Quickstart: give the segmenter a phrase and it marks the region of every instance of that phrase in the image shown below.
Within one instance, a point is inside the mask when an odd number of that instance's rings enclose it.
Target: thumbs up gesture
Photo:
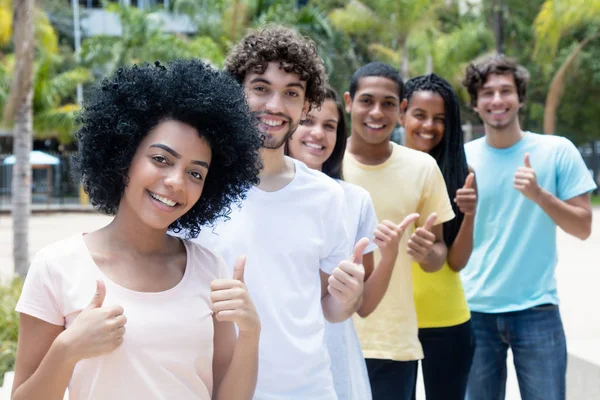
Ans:
[[[114,306],[106,307],[103,305],[106,295],[106,287],[103,281],[98,280],[96,286],[96,291],[93,297],[89,303],[80,313],[73,322],[60,336],[67,343],[72,359],[76,362],[85,359],[99,356],[110,353],[123,343],[127,318],[123,315],[124,311],[121,306]]]
[[[540,194],[541,190],[537,182],[537,179],[535,171],[531,166],[529,153],[525,153],[524,160],[524,166],[518,168],[515,174],[514,179],[514,188],[520,191],[523,195],[532,200],[534,200]]]
[[[476,210],[477,202],[477,195],[475,177],[474,173],[470,172],[468,175],[462,188],[457,190],[455,199],[454,200],[458,206],[461,212],[465,215],[474,215]]]
[[[365,237],[359,240],[356,244],[352,255],[349,260],[342,261],[334,270],[328,280],[328,292],[339,302],[343,304],[352,304],[358,300],[362,294],[364,285],[364,277],[365,271],[362,262],[363,253],[369,243],[369,239]]]
[[[420,263],[426,258],[435,242],[435,235],[430,231],[434,225],[437,218],[437,214],[432,212],[427,219],[423,227],[419,227],[411,236],[408,243],[407,253],[411,256],[413,260]]]
[[[210,297],[212,306],[213,316],[217,321],[226,321],[233,322],[237,325],[240,334],[258,336],[260,333],[261,326],[258,314],[251,299],[244,282],[244,273],[246,260],[246,256],[239,256],[234,265],[233,279],[218,279],[211,282],[211,292]]]
[[[382,260],[395,260],[398,254],[399,248],[399,243],[407,227],[414,223],[418,218],[420,214],[414,213],[409,215],[398,225],[388,220],[382,221],[377,227],[374,233],[374,242],[378,247],[380,249]]]

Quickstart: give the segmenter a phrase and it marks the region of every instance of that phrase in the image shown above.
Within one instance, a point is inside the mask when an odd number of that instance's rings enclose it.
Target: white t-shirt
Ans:
[[[259,350],[259,371],[255,399],[266,400],[324,400],[337,399],[334,391],[328,354],[324,342],[324,319],[321,303],[321,285],[319,268],[330,275],[341,260],[350,257],[350,246],[344,223],[345,207],[344,194],[339,184],[320,172],[311,170],[304,164],[294,159],[295,177],[288,185],[278,191],[266,192],[254,187],[248,193],[242,207],[234,210],[227,221],[217,224],[216,229],[204,228],[196,240],[223,256],[228,267],[232,268],[238,255],[247,255],[245,282],[260,317],[262,326]]]
[[[352,319],[352,317],[343,322],[334,324],[326,322],[325,340],[331,359],[331,368],[336,392],[340,400],[371,400],[371,393],[367,370],[360,344]],[[362,254],[372,253],[377,247],[373,242],[374,234],[378,221],[369,193],[364,188],[339,180],[337,181],[345,191],[346,209],[347,213],[346,224],[349,236],[354,244],[364,237],[370,238],[370,243]]]
[[[223,261],[209,251],[191,242],[183,241],[187,252],[187,262],[183,278],[176,286],[163,292],[151,293],[136,292],[117,285],[105,276],[94,262],[81,235],[77,235],[48,246],[37,253],[28,273],[16,310],[55,325],[69,327],[80,311],[88,305],[96,290],[96,279],[102,279],[107,288],[104,306],[121,305],[127,318],[126,331],[122,345],[110,354],[80,361],[75,367],[69,386],[70,400],[138,399],[149,400],[191,399],[211,400],[213,388],[213,321],[210,306],[210,282],[215,279],[226,278],[230,275]]]

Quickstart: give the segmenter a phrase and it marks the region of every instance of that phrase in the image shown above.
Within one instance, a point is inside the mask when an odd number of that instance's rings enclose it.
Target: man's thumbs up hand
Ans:
[[[407,227],[414,223],[419,217],[419,214],[413,213],[404,218],[404,219],[400,224],[396,224],[388,220],[383,220],[377,227],[374,233],[374,242],[378,247],[381,253],[382,260],[395,261],[399,251],[399,244],[404,233]]]
[[[437,219],[437,214],[432,212],[427,219],[423,227],[419,227],[411,236],[408,243],[407,253],[417,262],[421,262],[426,259],[435,241],[435,236],[431,231]]]
[[[369,239],[365,237],[361,239],[355,244],[353,254],[350,260],[342,261],[335,269],[328,280],[328,292],[339,302],[345,304],[353,304],[362,296],[364,285],[364,279],[365,271],[362,262],[362,255],[369,243]]]
[[[515,174],[514,179],[514,188],[521,192],[525,196],[530,199],[534,201],[538,197],[541,192],[541,189],[537,182],[537,178],[535,170],[531,167],[530,157],[529,153],[525,153],[524,158],[524,166],[518,168]]]

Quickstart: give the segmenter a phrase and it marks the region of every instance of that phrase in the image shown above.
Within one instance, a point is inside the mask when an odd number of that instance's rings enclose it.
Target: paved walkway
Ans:
[[[600,365],[600,314],[597,309],[600,304],[600,291],[597,286],[600,281],[600,207],[594,209],[593,234],[587,241],[583,242],[558,230],[559,265],[557,269],[558,289],[562,300],[561,311],[568,340],[569,352]],[[107,224],[111,218],[93,213],[61,213],[57,214],[35,214],[30,221],[30,246],[32,254],[47,244],[78,232],[95,230]],[[7,276],[12,269],[12,221],[10,215],[0,213],[0,278]],[[506,400],[520,400],[514,371],[511,367],[508,382]],[[422,387],[419,387],[418,399],[424,399]],[[3,394],[0,390],[0,400],[4,400]]]

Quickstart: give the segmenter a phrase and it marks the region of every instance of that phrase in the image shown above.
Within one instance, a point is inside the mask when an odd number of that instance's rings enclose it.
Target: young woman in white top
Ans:
[[[343,111],[335,91],[328,86],[326,93],[326,98],[320,109],[312,109],[287,143],[287,152],[290,156],[303,162],[309,167],[321,171],[338,182],[344,190],[346,198],[346,225],[352,244],[364,237],[370,238],[371,242],[363,254],[363,265],[365,269],[365,285],[362,304],[358,311],[358,315],[368,315],[380,302],[387,288],[398,250],[398,243],[406,227],[417,218],[418,214],[411,214],[398,225],[390,221],[382,221],[379,225],[369,193],[360,187],[343,181],[342,162],[346,147],[347,135]],[[332,371],[336,393],[340,400],[372,399],[365,361],[352,321],[352,318],[340,323],[334,324],[326,323],[325,339],[330,354]],[[375,269],[373,252],[379,246],[382,258]]]
[[[257,151],[261,143],[240,87],[231,77],[198,61],[177,61],[166,67],[159,64],[121,68],[92,92],[80,118],[81,127],[77,135],[82,147],[78,162],[84,188],[97,209],[115,217],[106,227],[51,244],[35,254],[18,305],[20,328],[12,399],[62,399],[68,386],[71,400],[142,399],[214,400],[252,399],[256,382],[260,321],[243,282],[245,259],[238,258],[232,280],[223,261],[203,247],[167,234],[169,230],[197,235],[202,226],[228,214],[232,202],[238,202],[257,180],[260,164]]]

